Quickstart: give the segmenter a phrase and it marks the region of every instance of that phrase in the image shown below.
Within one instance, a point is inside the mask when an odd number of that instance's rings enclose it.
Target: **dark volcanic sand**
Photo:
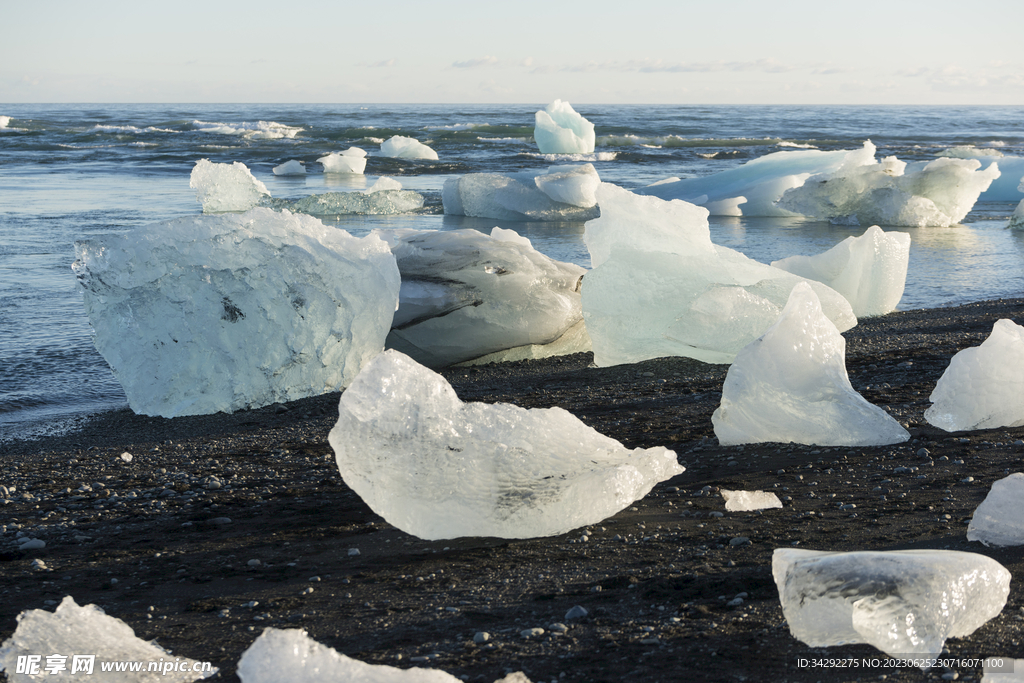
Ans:
[[[939,680],[948,670],[799,668],[798,658],[884,656],[869,645],[811,649],[790,636],[770,571],[773,549],[794,546],[824,550],[956,549],[988,554],[1020,578],[1024,569],[1024,548],[991,549],[965,540],[967,523],[994,481],[1022,468],[1024,428],[948,434],[923,422],[928,396],[955,351],[982,343],[999,317],[1024,321],[1024,299],[894,314],[864,321],[848,333],[847,365],[855,388],[908,426],[914,436],[907,444],[874,448],[825,448],[772,444],[732,448],[717,447],[711,423],[727,368],[683,359],[662,359],[611,368],[590,368],[591,355],[448,370],[444,373],[464,400],[509,402],[528,407],[560,406],[629,447],[666,446],[675,449],[687,472],[657,486],[648,497],[607,521],[560,537],[509,541],[487,538],[424,542],[395,529],[378,517],[340,480],[326,436],[336,417],[337,394],[230,415],[169,419],[139,417],[126,410],[101,415],[70,436],[1,445],[0,485],[17,486],[3,510],[0,556],[0,639],[11,634],[23,609],[52,608],[66,595],[99,606],[178,655],[215,663],[221,680],[236,680],[235,663],[265,627],[305,629],[314,639],[362,661],[400,666],[428,666],[487,683],[519,669],[538,681],[875,681]],[[1015,580],[1004,612],[967,638],[946,642],[952,657],[1024,657],[1024,594]],[[718,489],[771,490],[786,498],[783,508],[754,513],[726,513]],[[47,541],[43,550],[20,552],[13,540],[18,530]],[[955,668],[960,680],[979,680],[978,668]],[[566,612],[578,604],[590,614],[567,621]],[[544,635],[526,639],[521,630],[545,628]],[[748,594],[740,607],[727,606],[740,592]],[[473,640],[481,630],[492,636],[483,646]],[[569,626],[564,634],[552,633],[556,622]],[[32,569],[38,557],[50,570]],[[206,489],[212,476],[224,486]]]

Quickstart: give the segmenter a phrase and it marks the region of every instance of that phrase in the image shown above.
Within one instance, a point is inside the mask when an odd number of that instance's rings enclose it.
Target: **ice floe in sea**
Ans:
[[[844,296],[850,303],[854,313],[858,318],[883,315],[894,310],[902,297],[905,288],[911,242],[909,234],[894,231],[884,232],[877,226],[872,226],[859,237],[848,237],[830,250],[814,256],[793,256],[772,262],[773,266],[806,278],[824,283]]]
[[[1024,509],[1020,503],[1024,498],[1024,473],[1017,472],[995,482],[984,500],[976,509],[967,529],[967,540],[972,541],[979,541],[987,546],[1011,546],[1024,545]]]
[[[534,249],[529,240],[512,231],[496,227],[489,236],[475,230],[435,231],[407,229],[373,231],[392,247],[402,279],[399,306],[385,346],[401,351],[423,365],[436,368],[484,357],[541,357],[586,351],[590,348],[583,324],[579,289],[585,269],[574,264],[555,261]]]
[[[527,409],[505,404],[462,403],[445,379],[396,351],[389,349],[369,363],[342,395],[339,405],[339,419],[329,436],[343,480],[376,512],[395,527],[426,540],[473,536],[524,538],[558,535],[611,516],[647,494],[657,483],[684,471],[673,452],[662,447],[630,450],[611,438],[603,436],[562,408]]]
[[[357,147],[351,147],[339,153],[332,153],[317,159],[322,165],[325,173],[351,173],[360,174],[364,173],[367,161],[365,151]]]
[[[730,363],[737,352],[775,323],[795,284],[806,280],[780,269],[751,260],[738,252],[712,244],[706,210],[688,203],[640,196],[604,182],[596,192],[602,216],[587,222],[584,236],[594,268],[584,278],[582,289],[583,312],[597,365],[606,366],[665,356],[686,356],[710,363]],[[857,324],[848,300],[820,282],[811,282],[826,315],[842,332]]]
[[[436,152],[427,145],[409,137],[396,135],[390,138],[381,144],[381,155],[387,157],[410,159],[437,160],[438,156]]]
[[[1012,214],[1007,227],[1012,228],[1024,228],[1024,200],[1022,200],[1017,206]]]
[[[974,159],[987,166],[993,163],[997,164],[1000,172],[1000,177],[994,180],[988,188],[982,192],[977,200],[982,201],[1019,202],[1024,200],[1024,157],[1005,155],[999,150],[991,148],[981,148],[970,146],[961,146],[945,150],[940,155],[960,159]]]
[[[954,355],[930,396],[932,404],[924,413],[926,420],[934,426],[949,432],[1019,426],[1024,425],[1024,366],[1024,327],[1003,318],[994,324],[991,334],[981,345],[963,350]]]
[[[280,165],[276,166],[272,169],[273,174],[277,176],[302,176],[306,175],[306,169],[302,162],[295,160],[291,160]]]
[[[776,549],[773,556],[772,571],[779,592],[783,613],[794,637],[813,648],[866,642],[895,658],[919,657],[923,659],[939,657],[947,637],[965,638],[1001,612],[1009,595],[1010,572],[994,560],[980,554],[943,550],[921,550],[845,552],[821,552],[798,549]]]
[[[550,154],[577,154],[594,152],[596,139],[594,125],[575,111],[568,102],[557,99],[542,110],[535,113],[534,138],[541,153]]]
[[[267,203],[274,207],[317,216],[326,216],[350,214],[369,215],[394,214],[405,213],[419,209],[424,205],[424,197],[416,192],[402,189],[401,183],[392,178],[381,175],[370,188],[353,192],[334,192],[310,195],[294,201],[276,200]]]
[[[118,681],[125,683],[155,683],[159,682],[188,683],[215,675],[219,669],[208,664],[170,653],[154,643],[138,638],[131,627],[123,621],[107,615],[96,605],[79,606],[71,596],[66,596],[53,613],[43,610],[27,610],[18,615],[16,631],[0,646],[0,669],[5,671],[9,680],[14,682],[43,680],[68,683],[84,680]],[[105,665],[136,661],[173,665],[165,671],[118,672],[105,670]],[[18,659],[24,657],[35,657],[36,671],[31,673],[19,670]],[[56,658],[55,664],[63,664],[63,669],[48,670],[51,655]],[[30,660],[24,659],[24,667],[30,667]]]
[[[207,159],[200,159],[193,168],[190,179],[190,187],[195,190],[197,199],[202,205],[204,213],[212,213],[246,211],[257,206],[266,198],[270,198],[270,192],[262,182],[255,178],[245,164],[237,161],[231,164],[211,162]]]
[[[740,491],[721,489],[721,494],[725,501],[725,510],[730,511],[753,511],[765,509],[782,508],[782,502],[775,493],[761,491]]]
[[[446,214],[521,221],[586,220],[600,215],[596,203],[596,189],[601,181],[593,165],[589,164],[554,166],[542,172],[529,171],[505,174],[487,173],[475,173],[447,179],[443,185],[442,199]]]
[[[321,394],[347,385],[365,362],[381,351],[397,305],[400,281],[396,262],[387,245],[375,235],[358,239],[312,217],[258,208],[245,213],[177,219],[76,243],[75,270],[95,336],[93,341],[124,388],[134,412],[167,417],[231,411]]]
[[[830,320],[823,315],[818,299],[807,282],[794,286],[788,302],[778,319],[762,336],[741,350],[730,367],[723,386],[721,404],[712,417],[715,433],[722,446],[767,442],[795,443],[824,446],[867,446],[891,444],[908,441],[910,434],[882,409],[869,403],[852,388],[845,366],[845,340]]]

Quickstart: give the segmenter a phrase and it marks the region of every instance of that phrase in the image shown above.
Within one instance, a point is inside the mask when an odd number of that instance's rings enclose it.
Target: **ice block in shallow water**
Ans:
[[[598,216],[596,189],[600,184],[600,178],[591,163],[578,166],[554,166],[543,172],[530,171],[504,174],[490,173],[474,173],[446,180],[443,187],[442,198],[446,214],[491,218],[501,220],[540,221],[587,220]]]
[[[933,425],[948,432],[1020,426],[1024,423],[1024,328],[1005,318],[996,322],[989,337],[979,346],[965,349],[954,355],[930,397],[932,404],[924,413],[926,420]]]
[[[201,159],[193,168],[190,179],[190,187],[195,190],[197,199],[202,205],[204,213],[212,213],[246,211],[259,205],[261,201],[270,196],[269,191],[263,183],[254,177],[247,167],[239,161],[232,164],[210,162],[208,159]]]
[[[794,637],[813,648],[866,642],[895,658],[937,658],[947,638],[968,636],[1002,611],[1009,593],[1010,572],[994,560],[980,554],[940,550],[870,551],[858,552],[822,552],[798,549],[775,549],[771,571],[777,586],[784,615]]]
[[[774,493],[762,491],[737,491],[722,489],[721,494],[725,501],[725,510],[730,511],[754,511],[758,510],[783,507],[781,500]]]
[[[331,153],[316,160],[323,165],[323,169],[325,173],[349,173],[360,174],[364,173],[367,161],[366,158],[366,152],[360,148],[352,147],[340,153]]]
[[[429,540],[467,536],[522,538],[558,535],[611,516],[647,494],[657,483],[684,471],[672,451],[662,448],[628,450],[612,438],[603,436],[561,408],[527,409],[505,404],[463,403],[443,378],[396,351],[388,350],[371,362],[341,396],[338,422],[328,435],[343,479],[369,506],[391,524],[408,533]]]
[[[438,160],[438,156],[436,152],[428,146],[413,138],[397,135],[390,138],[381,144],[381,155],[387,157],[409,159]]]
[[[569,103],[561,100],[555,100],[543,110],[536,112],[534,137],[541,153],[548,154],[577,154],[594,152],[596,140],[594,125],[573,109]]]
[[[975,511],[968,527],[967,536],[968,541],[978,541],[987,546],[1011,546],[1024,545],[1024,508],[1021,504],[1024,499],[1024,474],[1019,472],[994,482],[988,495]]]
[[[299,161],[295,160],[291,160],[273,168],[272,171],[276,176],[304,176],[306,172],[304,165]]]

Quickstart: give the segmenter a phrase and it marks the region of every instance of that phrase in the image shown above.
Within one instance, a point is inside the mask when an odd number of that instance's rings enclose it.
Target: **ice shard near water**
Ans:
[[[942,550],[919,550],[843,552],[821,552],[798,549],[775,549],[771,571],[779,592],[783,613],[794,637],[813,648],[866,642],[895,658],[937,658],[947,637],[965,638],[1002,611],[1009,593],[1010,572],[994,560],[980,554]]]
[[[911,241],[909,234],[894,231],[884,232],[877,226],[872,226],[859,237],[849,237],[824,253],[812,256],[793,256],[775,261],[771,265],[808,279],[824,283],[844,296],[850,303],[854,314],[859,318],[883,315],[894,310],[902,297],[905,287]]]
[[[987,546],[1013,546],[1024,545],[1024,508],[1020,505],[1024,498],[1024,473],[1017,472],[993,483],[989,493],[975,511],[968,526],[967,537],[968,541],[979,541]]]
[[[388,245],[373,235],[359,239],[310,217],[260,208],[245,213],[178,219],[77,243],[75,269],[95,336],[94,342],[122,384],[134,412],[167,417],[233,411],[325,393],[347,385],[365,362],[381,351],[398,302],[399,272]]]
[[[440,367],[502,353],[510,357],[541,357],[586,351],[591,348],[581,321],[580,281],[586,271],[578,265],[556,261],[535,250],[529,240],[510,230],[495,227],[489,236],[475,230],[433,231],[408,229],[373,231],[388,243],[396,257],[402,281],[399,305],[385,346],[399,350],[427,367]]]
[[[364,173],[367,161],[365,150],[356,147],[352,147],[339,153],[332,153],[317,159],[322,165],[325,173],[349,173],[360,174]]]
[[[909,439],[909,433],[883,410],[869,403],[852,388],[845,366],[845,341],[833,323],[824,316],[815,293],[807,283],[797,283],[778,320],[760,337],[739,352],[729,370],[723,386],[721,404],[712,417],[715,433],[722,446],[767,442],[795,443],[824,446],[868,446],[898,443]]]
[[[683,472],[674,452],[661,447],[629,450],[613,439],[603,436],[561,408],[527,409],[505,404],[463,403],[443,378],[396,351],[388,350],[369,363],[342,395],[339,405],[339,419],[329,436],[343,480],[376,512],[395,527],[426,540],[473,536],[524,538],[558,535],[611,516],[647,494],[655,484]]]
[[[404,136],[397,135],[390,138],[381,144],[381,155],[387,157],[409,159],[437,160],[438,156],[436,152],[425,144],[420,142],[416,139]]]
[[[535,221],[587,220],[598,216],[596,190],[600,183],[600,179],[593,165],[588,163],[574,166],[553,166],[543,172],[529,171],[505,174],[489,173],[475,173],[445,180],[442,197],[445,214],[481,217],[502,220]]]
[[[534,137],[540,152],[546,154],[577,154],[594,152],[596,139],[594,125],[575,111],[568,102],[556,99],[543,110],[536,112]]]
[[[306,170],[302,162],[295,160],[291,160],[280,165],[276,166],[272,169],[273,174],[277,176],[302,176],[306,175]]]
[[[930,396],[932,404],[924,413],[926,420],[932,425],[948,432],[1022,426],[1024,420],[1024,328],[1007,319],[996,321],[989,337],[979,346],[965,349],[954,355]]]
[[[96,605],[79,606],[71,596],[66,596],[53,613],[43,610],[27,610],[18,615],[16,631],[0,646],[0,666],[11,683],[34,681],[52,681],[56,683],[69,683],[85,680],[126,683],[188,683],[213,676],[219,670],[213,666],[203,672],[204,664],[179,655],[175,656],[157,645],[138,638],[127,623],[106,614]],[[176,670],[130,672],[102,671],[103,664],[132,661],[177,663]],[[39,672],[34,675],[17,672],[18,657],[42,655]],[[52,673],[45,669],[47,655],[65,655],[64,670]],[[76,661],[73,655],[95,655],[91,669],[75,669]],[[77,666],[86,665],[79,660]]]
[[[604,366],[666,356],[686,356],[710,363],[730,363],[737,352],[766,331],[776,321],[794,286],[805,279],[750,259],[740,253],[711,243],[706,209],[684,202],[640,196],[604,182],[596,192],[602,216],[586,223],[585,239],[594,268],[584,278],[582,290],[583,314],[598,365]],[[841,295],[819,282],[811,282],[825,313],[842,332],[857,323],[849,304]]]
[[[210,162],[208,159],[201,159],[194,167],[191,173],[190,187],[195,190],[197,199],[202,204],[204,213],[212,213],[246,211],[259,205],[261,201],[270,196],[269,191],[263,183],[254,177],[247,167],[239,161],[232,164]]]
[[[725,501],[725,510],[730,511],[752,511],[783,507],[781,500],[774,493],[762,491],[738,491],[721,489],[721,494]]]

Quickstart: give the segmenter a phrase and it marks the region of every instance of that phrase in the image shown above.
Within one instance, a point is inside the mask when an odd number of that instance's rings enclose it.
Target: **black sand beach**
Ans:
[[[94,603],[177,655],[210,662],[222,669],[215,680],[236,680],[236,661],[266,627],[304,629],[316,640],[358,660],[381,664],[438,668],[469,681],[491,681],[521,670],[533,681],[862,681],[981,680],[981,669],[839,668],[800,666],[800,659],[882,656],[869,645],[811,649],[789,635],[771,573],[772,551],[785,547],[831,550],[955,549],[981,553],[1001,562],[1015,577],[1003,612],[969,637],[947,641],[950,658],[1024,657],[1024,597],[1017,579],[1024,575],[1024,548],[990,548],[966,540],[967,523],[994,481],[1024,468],[1024,427],[949,434],[923,421],[929,394],[955,352],[982,342],[1000,317],[1024,323],[1024,298],[896,313],[862,322],[847,333],[847,365],[854,387],[910,429],[910,443],[878,448],[827,448],[772,444],[727,448],[717,446],[711,422],[727,367],[674,358],[592,369],[590,354],[443,371],[464,400],[562,407],[629,447],[665,446],[674,449],[686,470],[625,511],[603,522],[559,537],[510,541],[480,537],[427,543],[396,530],[377,516],[341,481],[326,437],[336,418],[337,394],[233,414],[167,420],[118,411],[97,416],[72,435],[0,445],[2,528],[0,551],[0,638],[9,638],[23,609],[52,609],[68,594],[80,604]],[[772,490],[785,500],[783,509],[714,515],[724,511],[721,489]],[[18,532],[47,542],[43,550],[19,551],[14,538]],[[577,604],[588,612],[583,618],[565,618]]]

